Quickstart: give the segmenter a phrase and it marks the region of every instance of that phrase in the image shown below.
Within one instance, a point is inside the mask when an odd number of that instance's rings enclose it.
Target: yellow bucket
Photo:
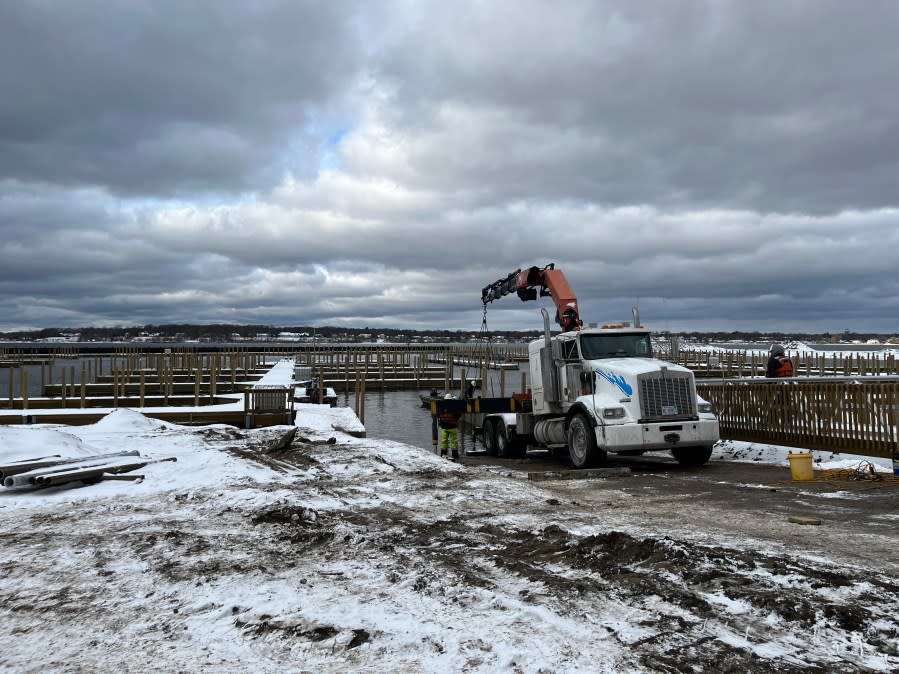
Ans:
[[[812,456],[811,452],[796,453],[790,452],[788,456],[793,481],[808,481],[814,479]]]

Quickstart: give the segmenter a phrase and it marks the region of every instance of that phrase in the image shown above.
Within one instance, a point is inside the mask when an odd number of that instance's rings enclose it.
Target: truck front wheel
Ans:
[[[571,463],[577,468],[589,468],[604,462],[606,458],[606,452],[598,448],[594,431],[586,417],[582,414],[578,414],[570,422],[567,433],[567,441]]]
[[[679,464],[686,467],[694,467],[704,465],[710,458],[714,447],[709,446],[707,447],[684,447],[674,448],[670,451]]]

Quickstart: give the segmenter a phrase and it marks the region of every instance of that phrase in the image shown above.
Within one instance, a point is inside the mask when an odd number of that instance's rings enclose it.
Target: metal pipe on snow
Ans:
[[[3,480],[3,485],[10,488],[21,487],[38,484],[38,478],[45,475],[55,474],[101,467],[115,467],[116,464],[109,464],[110,459],[119,458],[126,456],[139,456],[138,452],[129,453],[112,457],[108,455],[92,460],[69,462],[33,470],[8,477]]]
[[[43,474],[33,477],[30,483],[16,486],[33,486],[42,487],[58,485],[74,481],[103,480],[106,474],[116,475],[138,469],[150,464],[162,462],[177,462],[177,457],[168,457],[168,458],[123,464],[80,466],[76,468]]]
[[[135,450],[126,451],[104,454],[79,457],[60,458],[48,457],[13,463],[4,465],[0,465],[0,483],[5,484],[5,478],[35,470],[54,466],[71,464],[94,461],[101,461],[106,459],[124,456],[139,456],[139,451]]]
[[[57,474],[61,472],[71,472],[68,470],[64,471],[42,471],[38,474],[29,473],[25,474],[21,474],[9,477],[4,480],[3,485],[8,488],[14,488],[33,487],[39,484],[39,480],[45,475],[50,475]],[[102,462],[98,462],[76,467],[78,470],[94,469],[103,466]]]
[[[37,457],[33,459],[23,460],[0,466],[0,485],[7,476],[21,472],[26,472],[23,470],[17,470],[18,468],[40,462],[45,462],[44,465],[52,465],[52,461],[64,460],[61,455],[50,455],[42,457]],[[16,472],[6,472],[12,470]]]
[[[76,471],[70,471],[39,476],[35,478],[35,486],[43,487],[59,485],[78,480],[85,480],[98,479],[102,478],[104,472],[104,468],[100,467]]]
[[[76,464],[68,464],[61,466],[54,466],[17,474],[4,479],[3,485],[8,488],[26,487],[38,484],[37,479],[44,475],[74,470],[79,470],[99,467],[106,464],[107,460],[98,460],[89,462]]]

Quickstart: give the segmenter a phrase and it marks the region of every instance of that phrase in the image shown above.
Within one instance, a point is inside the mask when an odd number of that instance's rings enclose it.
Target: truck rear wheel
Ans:
[[[672,454],[681,466],[694,467],[703,465],[710,459],[713,449],[712,445],[707,447],[682,447],[671,449]]]
[[[492,421],[486,420],[483,425],[482,432],[482,438],[485,451],[488,456],[497,456],[496,430],[496,426]]]
[[[567,433],[567,441],[570,459],[575,468],[589,468],[604,462],[606,458],[606,452],[598,448],[595,435],[589,422],[583,414],[577,414],[570,422]]]
[[[496,430],[495,437],[496,441],[497,457],[506,458],[510,456],[510,440],[508,434],[508,430],[504,423],[496,424]]]

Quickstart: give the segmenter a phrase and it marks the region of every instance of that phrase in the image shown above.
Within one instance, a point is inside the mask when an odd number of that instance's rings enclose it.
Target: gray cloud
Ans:
[[[647,324],[662,329],[895,332],[899,132],[899,50],[894,45],[899,5],[876,1],[859,8],[841,2],[743,3],[462,3],[395,3],[262,2],[13,4],[0,8],[0,307],[0,328],[190,322],[359,325],[477,330],[481,322],[480,288],[519,267],[554,262],[568,274],[588,321],[623,320],[637,303]],[[509,298],[488,307],[491,328],[540,329],[539,307]]]
[[[565,13],[542,3],[518,3],[517,10],[501,17],[485,6],[469,14],[448,8],[428,25],[441,27],[413,33],[391,54],[386,71],[397,80],[409,124],[422,125],[421,118],[475,126],[472,143],[458,146],[459,172],[429,170],[421,173],[437,180],[480,180],[493,164],[491,194],[501,189],[520,198],[577,198],[608,204],[654,203],[677,207],[700,204],[771,210],[831,211],[849,207],[881,207],[895,203],[888,183],[896,168],[899,54],[889,43],[899,20],[899,6],[874,1],[862,13],[854,6],[839,2],[751,3],[586,3]],[[445,145],[437,142],[428,167],[445,166]],[[485,126],[470,123],[471,113],[492,126],[487,137],[501,143],[478,142]],[[443,119],[432,111],[449,106],[460,111]],[[434,126],[429,131],[437,135],[465,132]],[[499,147],[508,161],[489,162]]]
[[[187,196],[203,191],[219,194],[253,189],[277,179],[286,168],[308,174],[317,168],[318,138],[308,131],[358,69],[358,43],[351,23],[343,20],[340,3],[298,2],[202,2],[171,4],[146,1],[111,3],[89,1],[74,3],[6,3],[0,16],[0,88],[6,94],[0,110],[0,177],[75,185],[100,185],[124,195]]]

